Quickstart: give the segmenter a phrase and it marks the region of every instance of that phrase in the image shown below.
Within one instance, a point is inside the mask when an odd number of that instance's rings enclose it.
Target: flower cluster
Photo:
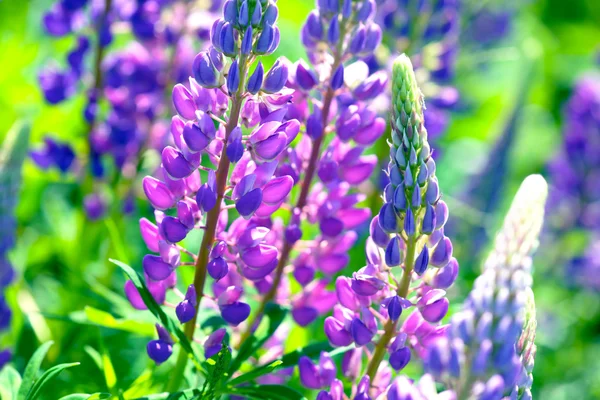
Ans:
[[[266,74],[258,57],[272,53],[279,44],[279,29],[276,25],[278,10],[274,3],[229,0],[224,5],[223,17],[215,21],[211,33],[212,47],[195,56],[188,87],[178,83],[173,89],[173,104],[178,113],[172,120],[170,129],[174,145],[164,147],[158,176],[144,178],[143,187],[149,201],[155,209],[156,225],[144,218],[140,222],[142,235],[149,249],[159,255],[146,255],[142,262],[148,285],[157,302],[164,303],[166,290],[175,287],[177,267],[195,265],[196,277],[176,308],[176,314],[181,323],[186,323],[186,333],[191,339],[196,327],[197,311],[203,298],[211,301],[209,306],[219,311],[223,320],[235,327],[249,317],[250,307],[243,299],[245,287],[242,280],[259,282],[277,266],[277,238],[272,233],[271,214],[279,208],[292,189],[293,179],[288,174],[280,173],[278,158],[295,138],[300,128],[297,120],[285,118],[291,95],[281,92],[287,80],[288,68],[279,60]],[[179,244],[195,228],[204,231],[199,253],[194,255]],[[160,351],[156,350],[156,341],[148,348],[150,357],[160,363],[170,355],[171,347],[161,333],[158,340]],[[219,348],[225,332],[220,330],[213,333],[205,343],[206,353],[211,355],[215,346]],[[133,283],[127,282],[125,290],[134,307],[144,308]],[[250,117],[252,123],[243,120],[250,102],[255,106]],[[209,276],[213,279],[212,297],[204,286]],[[239,216],[229,224],[229,210],[235,210]],[[185,262],[181,254],[192,260]],[[208,167],[203,158],[213,165]]]
[[[482,275],[478,277],[462,311],[454,315],[445,336],[436,340],[426,355],[425,367],[428,372],[455,392],[458,398],[471,397],[479,399],[496,399],[509,398],[530,399],[531,373],[535,351],[533,341],[535,334],[535,317],[532,311],[533,295],[530,288],[532,283],[532,261],[531,254],[537,246],[539,234],[542,226],[547,189],[546,183],[540,175],[532,175],[525,180],[514,199],[501,231],[496,237],[495,246],[485,263]]]
[[[557,228],[562,231],[575,227],[598,232],[600,225],[600,190],[597,184],[600,174],[600,160],[597,155],[600,148],[600,76],[590,75],[582,78],[577,84],[565,110],[566,124],[563,135],[564,139],[561,151],[556,158],[549,164],[549,173],[553,186],[549,202]]]
[[[271,300],[291,306],[295,322],[304,326],[330,310],[337,301],[335,293],[326,288],[332,276],[349,263],[347,252],[357,240],[356,228],[368,220],[370,211],[356,206],[364,198],[353,189],[371,176],[376,164],[376,157],[361,154],[384,132],[385,123],[367,103],[385,89],[387,81],[382,73],[370,74],[364,61],[350,63],[357,57],[372,53],[381,41],[381,31],[373,21],[375,6],[373,0],[318,3],[303,28],[302,39],[308,51],[310,63],[280,59],[266,73],[259,56],[273,52],[278,47],[277,7],[273,2],[228,0],[223,7],[223,18],[216,20],[211,30],[211,47],[194,58],[189,85],[177,84],[173,90],[173,104],[179,115],[172,118],[171,129],[174,146],[166,146],[162,152],[162,163],[156,176],[144,178],[143,185],[147,197],[155,209],[156,224],[144,218],[140,222],[142,234],[149,249],[158,254],[144,256],[143,265],[148,287],[157,302],[163,304],[170,288],[182,298],[175,311],[189,338],[194,337],[198,308],[215,310],[230,327],[229,332],[240,344],[254,331]],[[172,352],[172,343],[159,331],[159,339],[148,346],[149,356],[162,363]],[[185,296],[176,290],[176,268],[194,265],[195,277]],[[219,328],[204,341],[206,356],[217,353],[226,331]],[[204,232],[197,256],[180,244],[196,228]],[[125,290],[133,306],[142,309],[144,304],[133,283],[127,282]],[[247,322],[251,312],[247,290],[252,285],[257,290],[259,306]],[[290,274],[302,287],[298,293],[291,294]],[[185,366],[186,356],[181,351],[178,367]],[[291,214],[285,218],[273,214],[280,209]],[[301,130],[302,134],[294,148],[289,147]],[[312,240],[304,240],[304,231],[311,231]],[[282,379],[271,374],[266,380]],[[298,195],[290,195],[296,185]],[[207,287],[212,278],[212,291]]]
[[[291,215],[288,224],[275,223],[272,228],[280,249],[277,266],[272,274],[256,286],[261,296],[259,305],[241,336],[241,343],[255,327],[268,303],[273,300],[292,306],[292,315],[296,323],[304,327],[330,310],[336,302],[336,296],[327,286],[332,276],[343,269],[349,262],[348,251],[357,239],[356,229],[367,221],[370,215],[369,210],[358,206],[364,198],[355,188],[370,177],[377,163],[376,156],[362,155],[383,133],[386,124],[369,103],[386,89],[387,79],[384,73],[370,74],[367,65],[361,61],[351,62],[374,51],[381,41],[381,29],[373,21],[376,6],[372,0],[317,2],[317,7],[308,16],[300,35],[309,57],[309,64],[302,60],[292,64],[286,63],[290,71],[285,88],[294,98],[288,109],[286,118],[299,120],[303,134],[295,147],[287,149],[282,155],[279,173],[291,175],[294,185],[299,187],[299,194],[288,202]],[[290,295],[292,283],[291,278],[301,285],[301,291]],[[247,102],[245,112],[255,106]]]
[[[358,392],[364,391],[364,396],[377,396],[389,389],[393,369],[399,372],[409,363],[413,349],[418,355],[423,355],[427,346],[437,337],[444,334],[445,326],[438,326],[448,310],[448,301],[445,297],[445,290],[453,284],[458,272],[458,263],[452,256],[452,243],[445,235],[443,228],[448,218],[448,208],[441,198],[424,121],[424,101],[410,61],[406,55],[402,55],[394,61],[392,84],[392,138],[389,164],[386,172],[391,180],[384,192],[384,203],[378,216],[372,220],[370,237],[367,242],[368,265],[354,273],[352,278],[340,276],[335,283],[339,304],[334,307],[333,315],[325,320],[325,333],[333,346],[346,346],[354,343],[355,348],[346,353],[342,364],[344,375],[352,380],[361,379],[355,388]],[[323,356],[317,368],[307,359],[301,360],[299,367],[302,382],[306,387],[319,388],[330,386],[336,373],[326,373]],[[410,314],[399,327],[401,316],[406,309]],[[363,359],[369,360],[363,377]],[[388,363],[382,363],[387,352],[389,354]]]
[[[17,223],[14,214],[14,208],[18,201],[21,182],[21,168],[26,154],[29,135],[28,129],[22,126],[15,125],[7,135],[0,150],[0,334],[9,329],[12,313],[7,303],[6,290],[15,277],[15,272],[8,259],[8,251],[14,246]],[[11,359],[11,349],[0,349],[0,369]]]
[[[515,1],[511,0],[502,2],[490,2],[486,4],[482,4],[472,1],[465,2],[463,16],[467,20],[463,35],[463,44],[477,48],[488,48],[497,46],[500,42],[508,37],[513,29],[516,12],[529,1]]]
[[[549,240],[557,239],[570,230],[577,229],[586,232],[589,244],[587,250],[582,254],[575,254],[573,258],[567,261],[566,277],[571,284],[597,290],[600,286],[597,276],[600,266],[597,255],[598,239],[600,232],[600,190],[597,183],[600,176],[600,161],[597,154],[600,149],[600,75],[587,75],[579,80],[565,109],[566,124],[563,132],[564,140],[560,152],[548,166],[552,187],[549,200],[549,210],[551,211]]]
[[[162,149],[168,141],[168,122],[164,117],[171,112],[166,106],[170,88],[175,83],[187,79],[189,66],[195,54],[194,38],[207,36],[207,27],[196,22],[214,20],[210,11],[194,10],[185,2],[139,1],[132,5],[126,2],[107,0],[91,4],[86,1],[59,0],[44,16],[44,27],[51,36],[75,35],[76,47],[67,55],[68,67],[64,72],[52,65],[40,72],[40,85],[47,101],[53,105],[66,100],[79,92],[85,93],[86,103],[83,114],[86,124],[88,151],[85,164],[96,183],[95,192],[87,196],[84,203],[88,215],[92,220],[101,217],[108,208],[101,184],[105,181],[119,181],[123,184],[113,190],[124,200],[123,212],[131,211],[133,191],[132,184],[141,166],[141,155],[148,149]],[[114,36],[124,37],[130,32],[134,36],[124,48],[109,53],[109,46]],[[34,158],[42,168],[46,168],[48,157]],[[53,155],[50,146],[46,145],[40,154]],[[69,167],[65,161],[66,168],[59,164],[63,173]],[[184,20],[183,24],[174,22]]]
[[[425,96],[428,100],[428,106],[425,112],[426,127],[431,140],[436,140],[446,129],[449,122],[449,112],[457,103],[459,96],[457,89],[451,85],[455,71],[456,59],[459,47],[460,25],[461,14],[459,0],[402,0],[381,0],[378,10],[378,19],[385,31],[384,43],[391,54],[407,53],[415,65],[417,78]],[[382,54],[371,60],[376,68],[380,60],[392,59],[389,54]]]

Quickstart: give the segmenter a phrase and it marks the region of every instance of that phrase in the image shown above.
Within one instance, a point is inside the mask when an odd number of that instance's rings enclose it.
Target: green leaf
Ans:
[[[231,353],[228,346],[223,341],[221,351],[206,361],[208,374],[202,390],[202,398],[210,399],[214,399],[219,397],[220,390],[223,379],[229,376],[227,371],[231,361]]]
[[[276,370],[279,366],[283,364],[282,360],[277,360],[269,364],[255,368],[255,369],[247,373],[241,375],[231,380],[228,384],[232,386],[238,385],[242,383],[254,380],[259,377],[270,373]]]
[[[244,361],[251,357],[258,350],[262,348],[264,343],[271,337],[283,321],[285,318],[289,310],[277,304],[269,303],[266,308],[262,321],[255,333],[246,339],[242,345],[237,355],[231,365],[229,371],[229,375],[232,376],[234,372],[238,371]],[[265,319],[267,322],[267,331],[261,333],[261,327],[263,326]]]
[[[80,364],[78,361],[73,363],[60,364],[50,368],[39,378],[31,389],[31,390],[27,395],[26,400],[33,400],[37,398],[40,393],[42,387],[49,381],[66,369],[76,366]]]
[[[192,347],[189,340],[174,322],[162,309],[156,302],[146,286],[143,280],[139,274],[129,266],[117,260],[110,259],[108,260],[121,268],[134,284],[138,291],[146,306],[152,313],[170,333],[176,336],[183,349],[189,354],[199,370],[202,370],[199,360]]]
[[[111,397],[111,393],[96,393],[89,395],[91,394],[81,394],[77,393],[79,394],[71,394],[60,398],[59,400],[100,400],[107,399]]]
[[[241,395],[251,399],[288,400],[303,400],[307,399],[301,393],[290,387],[282,385],[262,385],[258,386],[246,386],[233,388],[229,393],[232,394]]]
[[[21,383],[21,377],[19,374],[12,366],[8,365],[3,368],[0,372],[0,399],[12,400],[17,398],[17,394]]]
[[[84,310],[87,320],[93,324],[103,327],[141,334],[147,336],[154,336],[155,332],[155,328],[153,324],[126,319],[117,319],[109,313],[89,306],[85,306]]]
[[[185,400],[204,399],[204,397],[201,397],[202,391],[197,388],[189,389],[182,391],[174,393],[163,393],[140,397],[133,400]]]
[[[30,359],[23,374],[23,378],[21,386],[17,396],[17,400],[25,400],[32,389],[34,385],[36,377],[41,366],[42,362],[46,355],[49,349],[53,345],[53,341],[49,341],[41,345],[34,353]]]

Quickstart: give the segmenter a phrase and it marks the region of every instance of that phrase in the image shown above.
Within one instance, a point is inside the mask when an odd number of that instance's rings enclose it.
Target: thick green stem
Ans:
[[[196,290],[197,298],[197,305],[193,319],[185,324],[184,332],[187,338],[191,341],[195,331],[198,314],[201,307],[201,301],[204,294],[204,288],[206,280],[208,259],[210,251],[213,245],[222,204],[227,185],[227,180],[229,172],[230,164],[226,151],[228,138],[233,130],[238,126],[240,114],[243,103],[243,89],[245,85],[245,79],[248,66],[244,57],[240,58],[240,84],[237,91],[233,97],[231,110],[225,132],[224,144],[216,174],[216,179],[217,201],[215,207],[207,213],[206,226],[195,265],[194,285]],[[180,348],[176,365],[172,374],[172,378],[167,384],[167,391],[172,392],[178,390],[181,384],[188,358],[188,354]]]
[[[367,368],[367,374],[373,383],[380,364],[383,359],[388,346],[395,334],[398,320],[394,322],[390,318],[387,322],[384,328],[384,332],[377,343],[372,357]],[[403,298],[407,297],[410,285],[416,252],[417,238],[415,235],[408,238],[404,270],[400,284],[397,290],[397,295]]]

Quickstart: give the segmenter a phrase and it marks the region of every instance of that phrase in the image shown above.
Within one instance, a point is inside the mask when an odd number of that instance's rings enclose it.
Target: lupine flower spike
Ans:
[[[214,22],[211,32],[212,46],[195,57],[188,85],[178,84],[173,88],[172,101],[178,114],[172,118],[171,127],[173,146],[166,146],[162,151],[162,163],[156,177],[147,176],[143,182],[145,194],[155,210],[156,225],[146,219],[140,220],[141,233],[151,253],[145,256],[142,262],[149,288],[158,303],[164,303],[166,290],[175,287],[177,268],[183,265],[195,266],[195,278],[175,310],[179,322],[185,323],[185,334],[191,340],[194,336],[200,306],[217,310],[225,321],[235,328],[249,317],[250,307],[244,298],[244,279],[254,282],[263,280],[277,265],[277,249],[268,219],[276,211],[292,189],[293,179],[287,173],[278,170],[279,158],[299,132],[299,121],[285,118],[291,94],[282,91],[288,76],[288,66],[280,59],[266,74],[258,58],[276,51],[279,41],[279,29],[276,25],[277,9],[275,3],[229,0],[224,5],[224,16]],[[172,343],[163,338],[148,347],[149,356],[162,363],[171,353]],[[194,228],[204,231],[198,255],[191,253],[180,244]],[[219,351],[226,331],[218,330],[205,340],[205,352],[212,355]],[[181,350],[170,386],[174,391],[180,384],[187,359],[185,352]],[[124,288],[133,306],[142,306],[134,286],[129,281]],[[228,224],[229,210],[236,210],[238,217]],[[208,286],[212,282],[212,297]]]
[[[538,243],[538,238],[542,225],[548,185],[540,175],[532,175],[523,182],[504,221],[504,226],[496,238],[495,246],[485,263],[482,275],[478,277],[462,311],[453,317],[446,335],[435,342],[425,359],[426,370],[456,393],[457,398],[494,399],[530,399],[531,372],[535,350],[533,343],[535,328],[535,319],[531,289],[532,254]]]
[[[392,83],[392,140],[390,144],[390,160],[387,171],[391,181],[384,191],[384,205],[371,224],[371,234],[367,242],[367,255],[368,265],[354,273],[352,278],[341,277],[335,282],[339,304],[334,307],[333,315],[325,320],[325,333],[333,346],[346,346],[354,343],[356,347],[344,356],[344,375],[360,379],[356,387],[365,399],[386,392],[394,393],[403,382],[395,381],[389,388],[392,370],[401,371],[410,361],[413,353],[421,355],[432,340],[444,332],[445,327],[438,325],[448,311],[448,301],[445,297],[445,290],[453,284],[458,272],[458,263],[452,256],[452,243],[444,234],[443,228],[448,218],[448,209],[441,196],[424,122],[424,99],[416,81],[411,62],[405,54],[394,60]],[[378,322],[384,323],[382,331]],[[388,362],[383,362],[387,353]]]
[[[29,128],[18,123],[8,132],[0,150],[0,336],[9,329],[12,316],[12,312],[8,305],[7,288],[15,278],[15,272],[8,259],[8,253],[15,243],[17,223],[14,213],[15,207],[18,201],[21,182],[21,168],[26,155],[29,137]],[[11,359],[11,349],[0,349],[0,370]]]
[[[343,269],[349,262],[348,251],[358,238],[355,229],[368,220],[370,213],[368,209],[357,207],[364,196],[356,192],[356,187],[370,177],[378,161],[374,155],[363,155],[363,151],[381,136],[385,127],[384,119],[378,116],[369,101],[382,94],[387,82],[385,74],[370,74],[364,62],[354,60],[372,53],[379,45],[382,31],[373,21],[376,6],[373,0],[347,1],[335,0],[327,2],[318,1],[316,9],[310,13],[302,29],[301,37],[310,61],[301,60],[291,66],[287,86],[293,95],[293,103],[289,106],[286,118],[296,118],[305,129],[298,145],[283,152],[279,169],[281,174],[288,174],[299,188],[297,197],[288,200],[291,216],[287,226],[273,220],[273,231],[281,245],[277,265],[272,275],[255,283],[261,296],[258,307],[249,320],[238,342],[242,343],[256,327],[268,303],[274,301],[284,304],[290,302],[289,289],[291,276],[303,287],[303,291],[291,297],[292,315],[296,323],[304,327],[329,311],[335,302],[335,294],[325,287],[333,275]],[[313,224],[320,234],[308,240],[302,235],[308,224]]]

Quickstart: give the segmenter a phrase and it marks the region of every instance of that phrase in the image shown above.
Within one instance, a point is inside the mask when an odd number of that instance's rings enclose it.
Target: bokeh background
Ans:
[[[440,153],[438,174],[444,195],[452,211],[450,232],[461,264],[460,278],[450,294],[453,306],[463,301],[480,269],[485,250],[522,179],[532,173],[547,174],[547,165],[560,149],[564,122],[564,107],[578,79],[598,68],[600,61],[600,2],[593,0],[500,1],[464,2],[466,9],[489,6],[506,13],[506,34],[491,44],[482,43],[474,32],[464,29],[461,35],[455,83],[462,97],[453,111],[447,133],[437,142]],[[46,365],[80,360],[81,366],[67,370],[51,383],[51,400],[67,393],[105,391],[108,385],[124,391],[152,365],[145,352],[145,343],[154,333],[151,313],[134,312],[121,294],[125,278],[107,259],[117,257],[138,269],[145,250],[136,221],[151,210],[141,199],[133,216],[113,215],[96,223],[88,221],[81,208],[82,194],[75,177],[39,170],[29,159],[24,166],[23,186],[16,212],[19,223],[17,245],[10,255],[20,278],[6,293],[10,304],[17,306],[10,333],[2,337],[2,345],[14,346],[16,368],[21,370],[39,343],[54,340]],[[537,352],[533,392],[536,400],[600,399],[600,293],[573,283],[566,261],[586,245],[585,234],[570,231],[565,235],[544,234],[535,262],[534,291],[538,308]],[[44,34],[40,21],[52,1],[0,0],[0,142],[15,120],[24,119],[31,123],[31,146],[39,145],[46,133],[71,142],[76,150],[85,148],[85,124],[80,114],[85,100],[80,95],[55,107],[45,103],[36,78],[41,68],[73,47],[73,37],[57,40]],[[281,54],[293,60],[304,55],[299,42],[299,29],[313,5],[309,0],[279,0],[282,43],[271,61]],[[290,351],[313,338],[325,338],[317,322],[312,330],[294,328],[286,345]],[[363,246],[365,233],[352,252],[351,270],[364,266]],[[465,13],[462,27],[469,27],[474,21]],[[167,377],[169,371],[158,369],[158,374]],[[110,314],[125,316],[116,321]]]

